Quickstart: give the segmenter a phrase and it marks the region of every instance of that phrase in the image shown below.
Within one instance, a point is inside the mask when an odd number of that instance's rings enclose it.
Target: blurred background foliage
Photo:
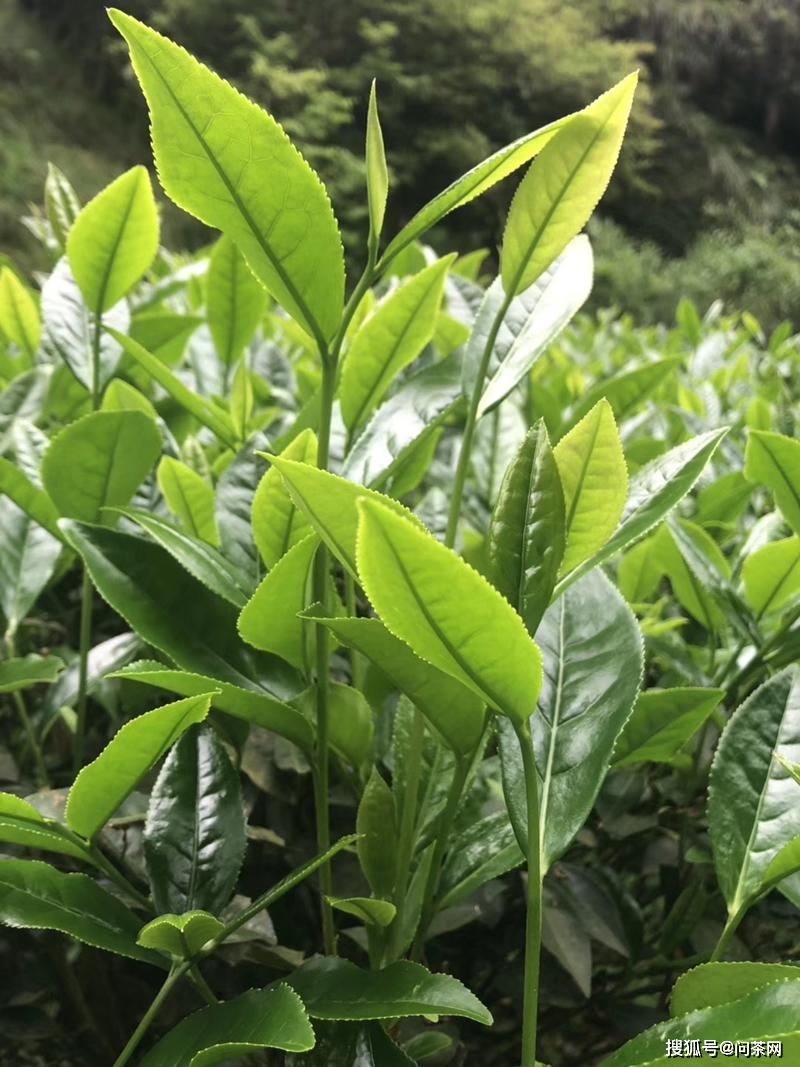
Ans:
[[[719,296],[731,307],[748,309],[768,325],[795,314],[800,298],[800,202],[797,195],[800,160],[800,4],[795,0],[352,0],[345,4],[312,0],[125,0],[124,8],[176,39],[276,115],[329,185],[350,251],[357,248],[366,228],[362,157],[364,116],[370,81],[376,76],[393,182],[389,227],[401,224],[434,193],[496,147],[581,105],[635,66],[644,74],[620,169],[592,232],[598,263],[594,306],[616,305],[645,322],[672,319],[679,297],[689,295],[702,309]],[[149,158],[146,119],[118,40],[99,0],[0,0],[0,248],[32,269],[37,247],[18,220],[28,201],[39,201],[48,159],[61,166],[85,199],[126,166]],[[511,191],[506,185],[441,225],[431,239],[443,248],[495,248]],[[207,238],[191,221],[164,207],[168,240],[194,247]]]

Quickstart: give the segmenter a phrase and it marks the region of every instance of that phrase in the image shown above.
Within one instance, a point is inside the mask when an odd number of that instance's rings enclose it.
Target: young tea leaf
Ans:
[[[71,227],[66,247],[70,266],[87,305],[94,314],[101,315],[118,302],[143,275],[150,266],[158,250],[159,236],[158,218],[149,175],[144,167],[136,166],[116,179],[84,207]]]
[[[147,771],[151,769],[190,726],[203,720],[210,709],[211,694],[205,694],[171,703],[142,715],[123,726],[97,758],[80,772],[70,790],[66,810],[66,820],[71,829],[90,841],[120,806]]]
[[[542,681],[540,652],[516,612],[505,599],[459,556],[399,514],[371,500],[360,500],[357,556],[360,581],[387,628],[412,648],[419,656],[463,683],[496,711],[522,723],[534,712]],[[471,605],[471,611],[465,614],[465,604]]]
[[[323,345],[334,336],[342,316],[344,285],[344,255],[336,221],[325,188],[283,131],[280,125],[269,115],[177,45],[130,16],[113,8],[108,15],[126,41],[150,110],[152,141],[159,177],[166,193],[183,209],[228,235],[243,252],[253,273],[297,321]]]
[[[262,284],[254,276],[241,252],[230,238],[224,235],[219,240],[212,254],[206,279],[208,321],[217,351],[226,368],[234,366],[254,334],[266,310],[267,296]]]
[[[527,289],[556,258],[587,222],[608,185],[619,154],[638,78],[634,72],[581,111],[569,118],[549,141],[518,187],[510,209],[501,252],[501,271],[505,293],[513,296]]]

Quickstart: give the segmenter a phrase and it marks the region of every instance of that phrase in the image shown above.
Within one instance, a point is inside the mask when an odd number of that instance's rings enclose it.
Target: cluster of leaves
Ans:
[[[539,946],[589,995],[592,941],[612,953],[634,999],[643,973],[678,974],[669,1020],[650,997],[652,1026],[601,1062],[610,1067],[661,1064],[667,1039],[779,1039],[796,1052],[799,980],[789,964],[723,964],[750,912],[775,888],[800,901],[800,675],[800,464],[791,403],[797,389],[797,343],[786,326],[766,338],[752,317],[738,324],[683,303],[676,331],[635,331],[626,320],[572,321],[592,290],[592,251],[583,230],[616,165],[636,81],[628,77],[582,110],[501,148],[436,197],[388,242],[381,241],[389,182],[375,91],[370,96],[365,163],[369,228],[365,269],[345,303],[344,254],[327,192],[275,121],[177,46],[129,16],[113,11],[150,109],[154,151],[164,192],[222,235],[204,254],[179,258],[159,248],[158,213],[146,170],[133,167],[81,208],[65,176],[51,168],[39,233],[54,262],[37,295],[11,267],[0,274],[0,600],[8,655],[0,664],[19,786],[0,796],[0,920],[13,927],[56,932],[162,973],[163,982],[114,1062],[130,1063],[168,1000],[183,989],[207,1002],[157,1040],[138,1062],[169,1067],[272,1056],[267,1062],[357,1067],[456,1061],[471,1037],[439,1016],[490,1026],[490,1010],[454,976],[430,969],[445,934],[488,916],[523,868],[527,936],[507,925],[515,1010],[511,1037],[488,1036],[496,1061],[535,1067],[540,999],[546,1020],[540,1055],[563,1057]],[[419,241],[432,225],[535,157],[510,207],[496,280],[480,280],[481,256],[439,258]],[[648,940],[635,876],[613,862],[615,849],[640,849],[640,809],[669,801],[678,814],[673,866],[686,882]],[[307,942],[308,916],[296,920],[315,873],[322,932],[309,959],[278,944],[265,916],[283,913],[290,940]],[[309,802],[316,842],[286,839],[270,821]],[[271,846],[279,874],[266,892],[252,853]],[[630,1035],[620,1026],[609,1044],[580,1051],[596,1061]],[[695,814],[708,782],[708,828]],[[217,984],[219,960],[242,965]],[[78,611],[57,617],[62,597],[78,601]],[[485,984],[503,1007],[499,972]]]

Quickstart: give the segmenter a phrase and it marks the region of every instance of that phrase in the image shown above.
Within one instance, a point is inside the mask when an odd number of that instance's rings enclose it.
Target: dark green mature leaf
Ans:
[[[797,785],[775,757],[777,753],[791,761],[800,760],[800,670],[787,668],[763,684],[734,713],[722,735],[710,773],[708,815],[717,876],[730,913],[734,914],[758,893],[770,863],[782,847],[800,834],[800,808]]]
[[[312,533],[291,548],[273,567],[244,606],[238,620],[238,630],[245,641],[257,648],[276,654],[298,668],[302,668],[306,660],[306,627],[298,615],[307,606],[309,577],[313,560],[319,544],[317,535]]]
[[[541,420],[530,432],[506,471],[491,522],[489,536],[490,579],[522,617],[530,633],[534,634],[551,599],[563,557],[566,535],[565,501],[558,470],[544,424]]]
[[[544,681],[536,712],[530,722],[541,785],[542,867],[547,870],[569,845],[590,812],[611,761],[614,746],[636,700],[642,676],[643,658],[642,641],[636,621],[620,594],[601,572],[595,572],[578,582],[548,609],[536,634],[543,655]],[[527,841],[527,812],[521,754],[517,737],[510,724],[499,722],[504,791],[511,818],[521,846]]]
[[[175,670],[155,661],[138,661],[108,676],[124,678],[150,685],[182,696],[199,695],[216,687],[220,692],[212,698],[212,705],[239,719],[275,732],[297,744],[303,751],[310,752],[313,741],[313,730],[307,719],[295,709],[263,691],[239,686],[185,670]]]
[[[117,510],[142,528],[197,580],[221,598],[239,608],[244,606],[252,591],[246,576],[220,552],[211,545],[184,532],[165,520],[149,512],[128,508]]]
[[[412,648],[419,656],[459,680],[493,708],[520,723],[533,713],[541,684],[541,655],[517,613],[485,579],[453,552],[393,510],[371,500],[361,500],[358,505],[360,514],[357,550],[358,569],[362,585],[388,629]]]
[[[192,910],[181,915],[171,914],[163,914],[145,925],[140,931],[137,941],[141,946],[161,952],[177,959],[184,959],[198,954],[209,941],[224,931],[224,924],[218,919],[203,910]]]
[[[619,154],[638,78],[636,72],[621,81],[576,115],[569,118],[544,148],[536,165],[531,167],[516,191],[508,216],[501,254],[501,270],[504,290],[512,296],[522,292],[538,278],[587,222],[608,185]]]
[[[536,283],[513,299],[498,331],[491,355],[477,413],[480,417],[503,400],[525,377],[550,344],[554,341],[588,298],[591,291],[593,276],[593,257],[588,238],[581,236],[574,239]],[[502,281],[498,278],[487,291],[478,311],[464,355],[464,389],[467,396],[472,393],[490,331],[505,299]]]
[[[287,1067],[415,1067],[414,1063],[388,1036],[379,1022],[361,1024],[344,1022],[317,1023],[315,1027],[317,1042],[313,1051],[301,1057],[289,1056],[286,1061]]]
[[[161,386],[178,404],[201,424],[211,430],[220,441],[231,447],[235,446],[235,432],[231,421],[227,413],[194,392],[163,363],[155,356],[133,339],[115,330],[107,330],[131,358],[145,370],[151,378]]]
[[[214,511],[215,500],[213,488],[207,480],[186,464],[170,456],[163,456],[158,467],[158,485],[170,509],[179,519],[185,529],[190,535],[205,541],[214,546],[219,546],[219,537]]]
[[[302,1002],[289,988],[282,984],[263,990],[251,990],[229,1001],[207,1007],[185,1018],[144,1057],[140,1067],[205,1067],[230,1061],[265,1048],[276,1048],[291,1052],[303,1052],[314,1047],[314,1034]]]
[[[103,508],[124,506],[129,502],[136,490],[155,464],[162,447],[161,436],[154,422],[140,411],[96,411],[67,426],[52,441],[42,461],[42,477],[45,488],[62,516],[87,522],[95,522],[109,519],[103,512]]]
[[[167,655],[182,669],[242,688],[282,699],[297,692],[297,681],[281,661],[248,649],[236,634],[236,609],[213,594],[193,578],[158,545],[138,537],[91,525],[62,520],[62,527],[69,542],[82,556],[98,591],[144,640]],[[192,620],[187,630],[186,619]]]
[[[4,458],[0,458],[0,493],[5,494],[21,509],[52,536],[63,541],[63,536],[58,526],[59,512],[46,492],[30,481],[19,467]]]
[[[5,618],[7,632],[15,632],[20,622],[24,619],[51,578],[62,552],[63,545],[7,497],[0,497],[0,608]]]
[[[356,826],[359,837],[357,849],[361,867],[373,893],[378,897],[391,897],[393,892],[398,842],[395,824],[395,807],[393,793],[374,766],[359,805]]]
[[[0,922],[13,927],[59,931],[89,945],[145,962],[157,962],[157,957],[135,943],[140,921],[120,900],[103,889],[88,876],[81,874],[66,874],[40,861],[1,859],[0,864]]]
[[[449,849],[448,859],[442,873],[437,906],[439,910],[457,905],[486,883],[521,865],[525,860],[506,812],[501,810],[476,821],[454,839]]]
[[[431,973],[419,964],[401,961],[374,972],[363,971],[350,961],[328,957],[309,961],[291,976],[289,983],[300,995],[311,1017],[330,1020],[364,1020],[391,1019],[434,1014],[460,1016],[490,1026],[493,1017],[476,997],[457,980],[449,975]]]
[[[286,552],[301,540],[312,530],[304,512],[296,507],[289,494],[281,474],[273,464],[261,478],[252,501],[252,527],[254,540],[265,566],[270,570]],[[317,453],[317,441],[314,432],[307,428],[299,433],[281,454],[282,458],[297,461],[303,464],[316,465]]]
[[[451,255],[437,261],[413,276],[377,305],[353,338],[343,366],[340,385],[342,415],[347,426],[351,430],[360,425],[380,401],[394,378],[417,357],[433,336],[444,288],[445,276],[455,257]]]
[[[101,391],[114,375],[122,353],[120,337],[128,330],[130,317],[126,302],[122,300],[103,315],[96,371],[94,353],[97,324],[94,316],[86,304],[65,255],[58,263],[43,286],[41,303],[43,320],[42,349],[53,358],[64,362],[78,381],[88,390],[92,390],[95,382]],[[122,332],[112,337],[111,329]]]
[[[699,965],[679,977],[672,991],[670,1008],[672,1017],[678,1017],[693,1011],[728,1004],[777,981],[800,980],[800,966],[776,963],[732,962],[713,962]]]
[[[208,321],[217,351],[225,366],[229,368],[235,364],[252,338],[266,310],[267,296],[263,287],[253,274],[241,252],[230,238],[224,235],[219,239],[211,257],[206,282],[207,294],[206,298]]]
[[[149,106],[154,154],[162,187],[179,206],[234,239],[257,278],[305,329],[323,343],[335,334],[342,316],[344,288],[344,255],[336,221],[324,187],[275,120],[181,48],[128,15],[113,9],[109,16],[129,45],[132,61]]]
[[[38,684],[54,682],[64,667],[64,663],[56,656],[43,656],[31,654],[25,657],[14,658],[0,661],[0,693],[12,693]]]
[[[394,684],[414,702],[437,734],[456,752],[466,755],[474,751],[483,732],[486,718],[483,702],[458,681],[420,658],[402,641],[396,637],[377,619],[357,618],[322,618],[313,609],[304,613],[304,617],[323,622],[341,642],[363,654],[390,678]]]
[[[401,515],[420,529],[424,529],[420,520],[394,499],[306,463],[269,455],[268,459],[281,473],[289,493],[296,506],[303,511],[318,534],[354,578],[358,579],[356,560],[356,544],[358,525],[357,502],[362,499],[372,500]]]
[[[117,178],[84,207],[71,227],[66,246],[71,269],[89,308],[96,314],[103,314],[119,301],[149,268],[158,250],[159,236],[158,216],[149,176],[144,166],[135,166]]]
[[[382,270],[405,248],[410,245],[448,213],[468,203],[535,157],[572,116],[567,116],[524,136],[505,146],[461,176],[421,209],[392,240],[381,258],[378,269]]]
[[[378,487],[384,484],[401,466],[413,449],[432,436],[461,400],[461,374],[458,359],[451,357],[426,367],[406,380],[388,401],[380,407],[355,441],[346,458],[342,472],[347,479],[364,485]]]
[[[678,751],[696,732],[708,718],[725,694],[723,689],[673,688],[669,689],[651,689],[641,693],[631,714],[617,742],[614,752],[614,768],[644,762],[671,762]]]
[[[216,486],[216,514],[222,551],[248,578],[254,587],[263,573],[252,531],[252,514],[254,494],[268,466],[255,450],[267,446],[266,438],[258,434],[239,451],[225,469]]]
[[[800,1030],[796,1022],[800,1005],[800,981],[785,980],[773,983],[729,1004],[691,1012],[676,1019],[661,1023],[645,1031],[602,1062],[601,1067],[668,1067],[671,1061],[665,1054],[667,1041],[697,1039],[719,1042],[724,1041],[782,1039],[784,1056],[790,1061],[800,1053]]]
[[[218,914],[229,901],[237,881],[246,848],[245,819],[238,776],[223,746],[211,728],[194,726],[186,732],[167,758],[151,794],[144,834],[145,857],[155,905],[159,911],[181,913],[198,909]]]
[[[95,760],[81,770],[70,790],[66,811],[66,820],[71,829],[90,841],[120,806],[147,771],[151,769],[190,726],[203,720],[209,712],[211,694],[204,695],[177,701],[146,713],[124,725]]]
[[[8,793],[0,793],[0,841],[39,850],[56,852],[86,860],[86,851],[67,837],[58,823],[46,818],[34,807],[23,799]]]
[[[727,432],[727,427],[696,436],[661,455],[641,469],[631,478],[627,498],[618,527],[602,548],[560,581],[559,591],[639,539],[661,521],[667,514],[692,488]]]
[[[745,455],[745,474],[748,479],[766,485],[774,495],[776,503],[795,532],[800,534],[800,441],[770,431],[750,430]]]

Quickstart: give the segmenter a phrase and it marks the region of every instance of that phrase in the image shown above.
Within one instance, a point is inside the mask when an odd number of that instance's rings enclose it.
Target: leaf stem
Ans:
[[[529,721],[520,726],[515,726],[522,754],[527,804],[527,889],[526,926],[522,1052],[522,1067],[536,1067],[536,1057],[540,961],[542,933],[542,887],[541,840],[539,798],[539,783]]]
[[[428,929],[435,914],[436,894],[438,890],[443,862],[452,829],[459,807],[464,787],[470,768],[470,762],[462,756],[457,756],[446,804],[436,829],[436,841],[425,887],[420,921],[412,953],[412,959],[419,959],[422,954]]]
[[[167,999],[178,980],[188,968],[188,964],[178,964],[172,966],[163,984],[120,1054],[114,1062],[113,1067],[123,1067],[127,1064]]]
[[[386,953],[390,963],[398,951],[397,941],[404,925],[404,917],[411,864],[413,857],[425,730],[424,720],[418,708],[414,705],[407,762],[406,780],[403,798],[396,860],[394,902],[398,910],[390,930],[390,937]]]
[[[471,395],[456,470],[448,518],[445,540],[446,546],[451,548],[455,545],[464,489],[469,466],[472,443],[477,421],[477,413],[490,360],[500,328],[514,296],[506,294],[493,322],[486,341]]]
[[[709,962],[718,962],[724,955],[729,943],[745,916],[749,908],[752,901],[748,901],[736,911],[729,915],[719,939],[709,959]]]
[[[38,739],[28,712],[24,696],[20,691],[14,691],[11,696],[30,747],[34,762],[36,771],[37,786],[50,786],[49,776],[44,759],[43,752]],[[13,658],[17,655],[14,632],[10,628],[5,637],[9,657]]]
[[[88,658],[91,647],[93,600],[93,585],[87,568],[84,563],[82,573],[79,648],[79,678],[75,735],[73,739],[73,772],[76,776],[82,766],[84,753],[87,716],[88,684]]]

